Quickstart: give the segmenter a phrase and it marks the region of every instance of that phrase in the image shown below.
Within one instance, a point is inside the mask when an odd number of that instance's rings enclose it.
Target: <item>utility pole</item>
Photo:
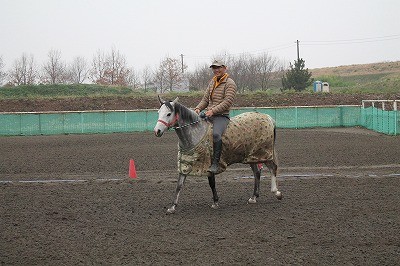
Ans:
[[[183,59],[184,55],[183,54],[179,55],[181,56],[181,65],[182,73],[184,73],[184,63]]]
[[[300,57],[299,56],[299,40],[296,41],[297,45],[297,59],[299,62]]]

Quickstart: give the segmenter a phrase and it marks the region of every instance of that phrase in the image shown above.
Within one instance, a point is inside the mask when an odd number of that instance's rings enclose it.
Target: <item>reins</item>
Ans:
[[[160,119],[157,121],[160,122],[169,128],[171,128],[175,130],[180,129],[196,124],[200,122],[200,120],[197,120],[193,122],[189,123],[185,125],[173,127],[173,125],[179,120],[179,116],[177,113],[174,118],[174,120],[169,123],[166,122]]]
[[[165,101],[161,103],[164,104],[165,104],[170,110],[175,111],[175,116],[173,120],[169,123],[166,122],[160,119],[157,121],[163,124],[169,128],[176,130],[188,127],[195,124],[199,123],[202,120],[198,119],[197,120],[181,126],[172,126],[175,125],[179,120],[179,113],[174,110],[174,108],[169,102]]]
[[[181,129],[195,124],[200,122],[200,120],[195,121],[188,124],[182,126],[172,127],[174,130]]]

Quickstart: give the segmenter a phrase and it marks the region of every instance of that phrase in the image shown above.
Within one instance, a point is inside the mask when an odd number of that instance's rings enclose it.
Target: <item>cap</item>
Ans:
[[[210,68],[212,68],[214,66],[218,67],[225,66],[225,65],[222,61],[214,60],[212,64],[211,63]]]

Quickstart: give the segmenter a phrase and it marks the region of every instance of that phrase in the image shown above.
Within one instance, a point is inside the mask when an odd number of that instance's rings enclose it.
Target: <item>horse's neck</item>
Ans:
[[[179,127],[175,130],[178,136],[179,140],[179,148],[186,150],[190,149],[194,147],[201,141],[207,130],[208,126],[206,122],[201,120],[199,116],[193,111],[185,107],[180,105],[176,112],[179,112]]]

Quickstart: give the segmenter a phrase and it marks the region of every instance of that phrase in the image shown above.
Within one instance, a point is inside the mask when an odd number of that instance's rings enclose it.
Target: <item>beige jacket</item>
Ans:
[[[229,112],[233,104],[236,94],[236,85],[234,81],[228,76],[222,78],[218,83],[215,78],[215,77],[211,80],[200,102],[196,107],[196,109],[202,110],[206,108],[211,109],[215,115],[229,115]]]

